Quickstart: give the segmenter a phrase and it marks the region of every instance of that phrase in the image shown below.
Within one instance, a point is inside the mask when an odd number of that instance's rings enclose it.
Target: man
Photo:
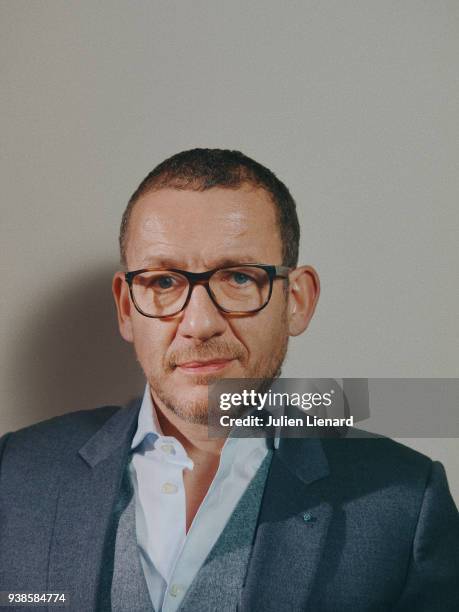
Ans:
[[[305,331],[319,297],[319,280],[313,268],[298,265],[299,228],[294,202],[284,184],[260,164],[235,151],[197,149],[177,154],[154,169],[134,192],[122,219],[120,241],[123,270],[114,274],[113,287],[121,336],[133,344],[147,381],[143,398],[127,408],[109,407],[66,415],[3,437],[2,442],[0,529],[0,590],[12,593],[65,593],[71,610],[314,611],[451,611],[459,609],[459,520],[441,464],[387,439],[210,438],[207,431],[208,384],[222,378],[272,378],[279,375],[289,338]]]

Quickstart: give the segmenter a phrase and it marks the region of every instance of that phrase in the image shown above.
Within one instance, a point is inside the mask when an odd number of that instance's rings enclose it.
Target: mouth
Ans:
[[[219,372],[223,370],[235,360],[233,359],[213,359],[211,360],[204,360],[200,361],[196,360],[195,361],[185,362],[181,364],[177,364],[177,368],[181,371],[185,373],[192,374],[203,374]]]

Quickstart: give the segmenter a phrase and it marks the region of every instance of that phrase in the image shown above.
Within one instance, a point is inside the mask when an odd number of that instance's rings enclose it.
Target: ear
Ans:
[[[112,291],[116,306],[119,329],[120,333],[124,340],[129,342],[133,342],[133,334],[131,316],[132,318],[133,308],[130,298],[128,285],[125,280],[123,272],[117,271],[114,276],[112,283]]]
[[[288,317],[289,335],[296,336],[305,331],[313,315],[320,293],[320,281],[317,273],[311,266],[302,266],[293,270],[289,276],[288,301]]]

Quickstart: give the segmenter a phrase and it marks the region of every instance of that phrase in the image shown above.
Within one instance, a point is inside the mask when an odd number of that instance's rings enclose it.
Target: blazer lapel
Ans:
[[[116,501],[124,468],[128,459],[132,437],[136,427],[140,401],[128,407],[120,409],[97,431],[72,459],[72,464],[66,468],[60,485],[53,536],[51,544],[48,577],[48,591],[53,592],[64,592],[69,594],[71,610],[95,610],[98,595],[99,581],[106,537],[113,508]]]
[[[332,505],[323,501],[315,491],[313,483],[329,474],[328,463],[319,439],[281,438],[279,448],[274,454],[263,498],[253,550],[240,603],[240,611],[247,612],[289,610],[293,612],[306,609],[325,541],[332,513]]]

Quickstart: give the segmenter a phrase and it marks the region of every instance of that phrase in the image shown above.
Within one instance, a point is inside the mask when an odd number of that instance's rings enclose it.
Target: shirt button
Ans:
[[[169,591],[172,597],[177,597],[183,590],[183,586],[178,584],[172,584]]]
[[[175,494],[178,490],[178,488],[175,484],[167,482],[168,483],[164,483],[161,488],[162,492],[168,494]]]
[[[175,449],[173,445],[171,444],[164,444],[162,445],[161,446],[161,450],[165,453],[170,455],[175,454]]]

